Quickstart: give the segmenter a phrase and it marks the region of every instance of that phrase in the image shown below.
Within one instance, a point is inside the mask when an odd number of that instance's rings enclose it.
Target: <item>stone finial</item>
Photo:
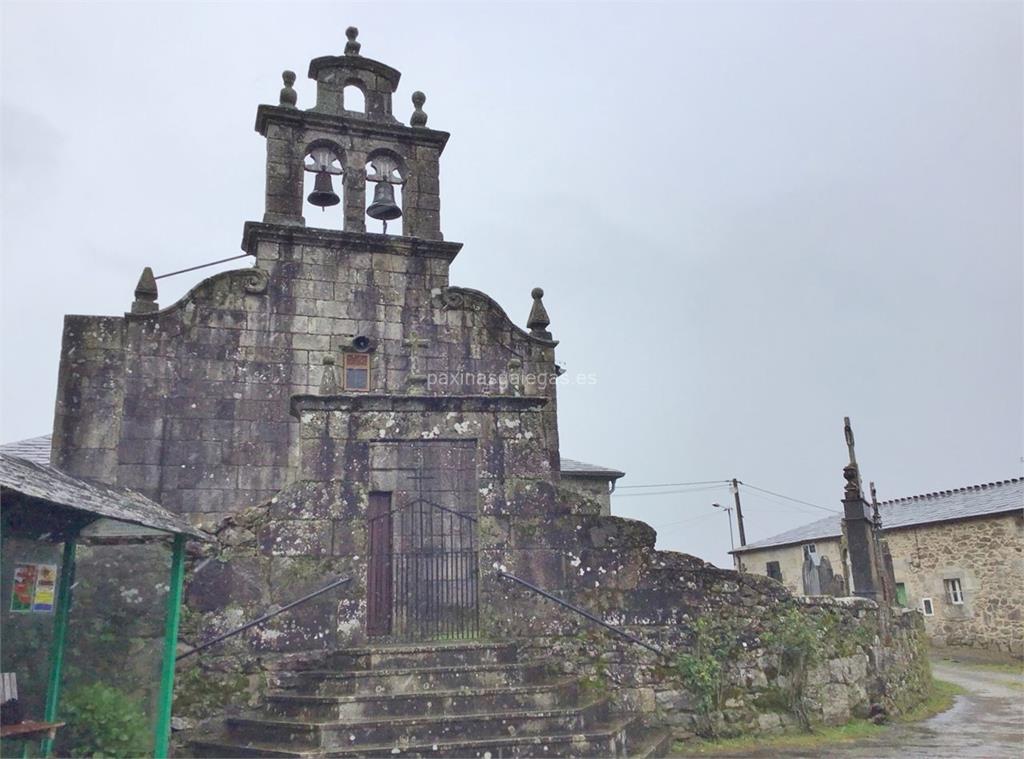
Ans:
[[[151,267],[145,267],[136,286],[134,293],[135,299],[132,305],[131,312],[136,314],[153,313],[160,309],[157,303],[158,293],[156,280]]]
[[[410,121],[410,125],[416,127],[422,127],[426,126],[428,115],[421,109],[425,102],[425,94],[420,91],[415,91],[412,95],[412,100],[414,107],[414,111],[411,116]]]
[[[542,301],[544,291],[538,287],[533,289],[531,294],[534,301],[527,322],[527,326],[533,336],[550,339],[552,334],[546,330],[550,323],[550,319]]]
[[[325,355],[322,360],[323,366],[319,391],[321,395],[334,395],[338,393],[338,380],[335,365],[335,359],[333,355]]]
[[[346,29],[346,36],[348,40],[345,47],[344,53],[348,56],[357,56],[360,54],[361,44],[356,40],[359,33],[358,27],[351,26]]]
[[[872,508],[872,518],[873,524],[876,529],[881,529],[882,525],[882,521],[881,517],[875,484],[872,480],[869,484],[869,486]]]
[[[857,500],[862,497],[860,485],[860,477],[858,468],[856,464],[849,464],[844,467],[843,473],[846,483],[844,491],[846,500]]]
[[[279,104],[284,107],[296,107],[297,101],[297,94],[293,87],[296,80],[296,74],[292,71],[286,70],[282,72],[282,78],[284,86],[280,91],[279,100]]]

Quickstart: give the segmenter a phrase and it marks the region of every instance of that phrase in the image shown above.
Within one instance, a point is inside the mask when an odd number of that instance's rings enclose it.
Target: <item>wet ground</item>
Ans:
[[[936,678],[962,686],[969,692],[956,698],[953,708],[927,720],[910,724],[895,724],[876,736],[857,742],[825,746],[815,750],[762,750],[742,755],[750,757],[824,757],[842,759],[942,759],[949,758],[1024,759],[1024,674],[987,669],[964,663],[939,660],[933,662],[933,674]]]
[[[933,664],[933,677],[957,684],[968,690],[967,695],[957,696],[952,709],[919,723],[895,725],[880,735],[851,744],[830,747],[815,755],[842,758],[878,759],[889,758],[900,759],[950,757],[997,759],[1021,759],[1024,755],[1024,676],[1007,672],[993,671],[965,664],[936,660]],[[805,753],[772,752],[772,756],[787,757],[809,756]]]

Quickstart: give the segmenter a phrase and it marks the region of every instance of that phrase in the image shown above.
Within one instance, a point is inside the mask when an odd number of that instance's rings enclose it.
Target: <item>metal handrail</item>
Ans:
[[[631,642],[647,649],[661,656],[667,656],[663,650],[644,641],[628,632],[606,622],[595,615],[560,598],[547,591],[509,573],[499,570],[496,574],[505,579],[511,580],[556,603],[613,632]]]
[[[302,604],[330,590],[352,581],[352,577],[343,577],[284,606],[267,613],[256,619],[207,641],[192,649],[177,656],[175,661],[179,661],[249,629],[259,625],[282,613]]]

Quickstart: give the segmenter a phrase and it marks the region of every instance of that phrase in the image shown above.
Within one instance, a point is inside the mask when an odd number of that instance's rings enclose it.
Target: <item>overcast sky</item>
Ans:
[[[128,309],[140,270],[150,264],[158,274],[238,253],[243,221],[262,219],[265,143],[252,129],[258,103],[276,103],[282,68],[298,71],[299,107],[312,106],[315,86],[304,76],[311,57],[343,52],[346,25],[358,25],[363,54],[403,71],[395,112],[406,121],[413,89],[424,90],[430,126],[453,134],[442,160],[442,229],[465,246],[452,268],[452,283],[487,291],[524,325],[532,287],[541,284],[567,374],[594,373],[597,383],[560,388],[562,454],[627,471],[622,486],[731,479],[838,510],[846,458],[841,419],[852,416],[863,473],[886,499],[1021,475],[1022,460],[1022,8],[1020,2],[561,4],[61,4],[4,2],[2,39],[2,442],[45,433],[51,428],[63,314],[116,314]],[[659,545],[727,564],[727,522],[709,504],[731,498],[725,488],[640,496],[658,489],[620,488],[613,510],[659,526]],[[752,541],[825,515],[820,510],[746,491],[747,536]],[[198,273],[160,282],[165,306],[199,280]]]

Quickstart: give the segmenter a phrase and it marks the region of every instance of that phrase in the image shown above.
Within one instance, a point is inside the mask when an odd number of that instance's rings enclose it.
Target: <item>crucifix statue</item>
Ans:
[[[406,381],[411,393],[416,394],[421,394],[424,390],[427,379],[420,362],[419,349],[423,348],[429,345],[429,341],[413,334],[412,336],[403,340],[403,345],[410,349],[410,358],[409,371]]]

